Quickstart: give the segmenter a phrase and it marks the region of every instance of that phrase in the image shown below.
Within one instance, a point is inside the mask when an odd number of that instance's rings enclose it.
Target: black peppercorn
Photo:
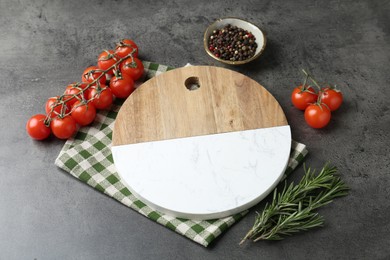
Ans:
[[[212,34],[209,38],[209,44],[208,42],[209,49],[216,57],[221,59],[226,60],[234,61],[239,60],[239,61],[248,59],[254,56],[257,46],[255,37],[252,33],[245,30],[229,24],[224,27],[225,28],[214,30]]]

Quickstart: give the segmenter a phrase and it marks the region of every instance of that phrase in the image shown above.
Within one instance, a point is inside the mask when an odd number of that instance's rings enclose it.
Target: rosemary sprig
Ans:
[[[343,181],[336,175],[337,169],[326,164],[318,174],[313,170],[304,168],[305,173],[300,182],[296,186],[292,182],[288,187],[286,183],[283,190],[279,192],[275,189],[272,202],[266,205],[261,214],[258,213],[253,226],[242,240],[241,245],[246,239],[250,239],[254,241],[265,240],[281,240],[287,236],[298,232],[305,231],[312,228],[323,226],[324,222],[324,218],[314,211],[314,210],[330,203],[335,198],[347,195],[349,189]]]

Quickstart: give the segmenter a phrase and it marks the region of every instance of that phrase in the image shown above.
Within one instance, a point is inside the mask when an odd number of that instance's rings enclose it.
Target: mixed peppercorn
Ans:
[[[209,38],[209,42],[208,47],[215,57],[225,60],[232,61],[242,61],[253,57],[256,51],[257,45],[255,36],[250,32],[236,26],[228,25],[221,29],[214,30],[212,34]]]

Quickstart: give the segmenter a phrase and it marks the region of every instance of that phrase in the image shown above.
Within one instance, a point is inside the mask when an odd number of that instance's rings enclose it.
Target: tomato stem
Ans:
[[[123,79],[122,74],[119,69],[114,69],[114,76],[118,79]]]
[[[303,91],[307,89],[306,86],[307,81],[309,77],[307,74],[306,76],[303,83]]]
[[[115,54],[111,53],[107,50],[104,50],[104,51],[107,55],[103,57],[100,58],[99,61],[104,61],[108,60],[113,59],[116,61],[117,61],[117,56]]]
[[[317,82],[313,77],[312,75],[308,73],[303,69],[302,68],[302,72],[306,75],[307,78],[311,78],[310,79],[317,87],[320,92],[321,88],[319,84]]]

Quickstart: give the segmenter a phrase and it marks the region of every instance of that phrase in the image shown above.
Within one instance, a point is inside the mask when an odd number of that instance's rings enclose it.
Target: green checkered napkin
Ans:
[[[90,126],[80,128],[76,136],[66,142],[55,162],[56,165],[83,182],[104,193],[152,220],[206,247],[218,236],[243,217],[249,210],[225,218],[203,221],[197,221],[173,217],[154,210],[138,199],[131,193],[121,181],[113,163],[113,158],[111,152],[111,144],[114,121],[121,105],[121,101],[115,101],[115,103],[109,111],[99,111],[94,123]],[[305,145],[293,141],[291,154],[285,174],[286,176],[302,162],[307,153]],[[171,69],[170,67],[148,62],[144,62],[145,70],[145,80]]]

